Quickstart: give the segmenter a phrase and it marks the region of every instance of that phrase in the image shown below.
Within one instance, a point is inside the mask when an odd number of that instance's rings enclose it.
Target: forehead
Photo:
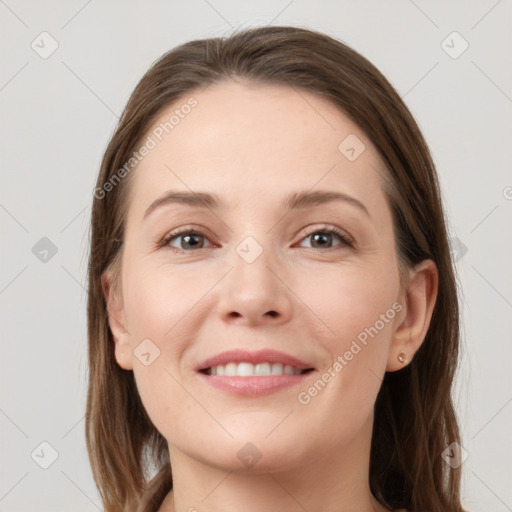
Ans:
[[[324,96],[289,86],[230,82],[224,82],[185,95],[164,109],[148,131],[143,141],[151,140],[150,146],[154,146],[136,167],[132,185],[133,209],[141,210],[167,189],[196,190],[208,190],[235,200],[263,198],[279,200],[291,190],[311,189],[316,184],[321,188],[333,188],[362,197],[382,194],[378,173],[382,166],[377,152],[360,127]]]

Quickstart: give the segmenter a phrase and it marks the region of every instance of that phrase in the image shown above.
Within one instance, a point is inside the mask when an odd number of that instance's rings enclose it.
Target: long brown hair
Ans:
[[[429,149],[413,117],[393,87],[370,62],[343,43],[324,34],[298,27],[272,26],[235,31],[230,37],[191,41],[166,53],[151,66],[133,91],[104,155],[96,186],[92,208],[88,301],[89,382],[86,417],[86,439],[93,475],[107,512],[135,511],[155,512],[173,485],[167,442],[151,422],[140,399],[132,372],[121,369],[116,362],[101,279],[106,270],[111,272],[114,289],[118,282],[130,178],[126,165],[161,111],[170,104],[198,90],[227,79],[237,79],[264,84],[283,84],[319,94],[331,101],[360,126],[377,149],[387,169],[387,195],[393,216],[397,250],[402,264],[411,267],[426,259],[434,260],[439,273],[438,296],[426,339],[410,364],[401,371],[386,374],[376,401],[370,464],[370,487],[375,497],[388,508],[404,507],[410,511],[460,512],[460,467],[453,469],[440,456],[451,442],[460,442],[458,425],[451,397],[451,390],[458,359],[459,337],[459,314],[456,282],[450,254],[438,180]]]

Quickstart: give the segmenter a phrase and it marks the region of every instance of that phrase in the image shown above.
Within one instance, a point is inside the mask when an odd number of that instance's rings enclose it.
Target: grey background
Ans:
[[[455,393],[465,452],[463,493],[465,506],[472,511],[512,511],[511,375],[512,243],[510,224],[512,209],[511,141],[512,123],[512,70],[510,63],[512,5],[510,0],[454,1],[399,0],[389,1],[263,1],[248,3],[231,0],[153,1],[0,1],[0,109],[1,176],[0,199],[1,252],[0,295],[1,314],[0,407],[1,454],[0,511],[94,511],[101,507],[86,455],[83,422],[86,391],[86,274],[88,251],[88,230],[92,192],[104,149],[130,92],[150,64],[169,48],[192,39],[229,34],[234,27],[273,24],[299,25],[324,31],[354,47],[381,69],[405,100],[426,136],[440,174],[449,222],[462,290],[464,334],[463,355]],[[59,47],[44,59],[55,39]]]

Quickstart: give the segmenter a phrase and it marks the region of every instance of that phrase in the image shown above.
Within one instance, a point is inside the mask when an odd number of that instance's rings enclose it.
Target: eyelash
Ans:
[[[198,230],[190,228],[186,228],[176,232],[172,232],[168,234],[156,244],[156,249],[166,247],[178,253],[190,253],[195,251],[193,250],[185,250],[167,245],[174,239],[186,235],[197,235],[209,239],[205,234]],[[325,225],[319,228],[318,227],[304,235],[300,240],[301,241],[317,233],[337,235],[341,241],[341,245],[347,247],[354,248],[354,240],[339,228]],[[324,249],[319,249],[322,251],[326,251],[339,249],[339,246],[335,246]],[[196,249],[198,250],[203,249],[207,249],[208,247]]]

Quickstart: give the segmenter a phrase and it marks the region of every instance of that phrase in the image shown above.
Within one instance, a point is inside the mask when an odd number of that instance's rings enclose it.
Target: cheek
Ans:
[[[399,288],[398,271],[394,272],[392,266],[384,265],[380,267],[376,265],[370,267],[353,267],[345,272],[330,272],[329,276],[316,275],[316,287],[309,286],[308,305],[321,318],[324,328],[321,335],[317,332],[315,343],[320,343],[325,355],[324,363],[313,386],[302,390],[303,394],[298,397],[301,404],[310,404],[321,416],[325,410],[330,414],[353,415],[353,424],[359,424],[371,411],[385,371],[390,343],[396,324],[396,317],[403,306],[397,302]],[[306,286],[311,283],[303,282]]]
[[[175,333],[180,327],[180,322],[189,312],[193,303],[199,299],[200,295],[196,287],[200,283],[194,283],[191,274],[182,272],[172,272],[167,268],[162,268],[152,265],[145,265],[131,266],[127,264],[123,282],[127,283],[126,287],[123,286],[125,311],[132,337],[132,342],[136,344],[138,339],[151,338],[163,349],[163,340],[175,337]]]
[[[386,336],[390,329],[390,322],[396,315],[393,305],[398,298],[399,290],[398,271],[394,269],[390,261],[390,265],[355,265],[349,268],[328,268],[324,274],[317,272],[309,277],[302,278],[301,290],[302,296],[307,297],[307,305],[322,321],[325,327],[322,337],[327,343],[328,347],[339,349],[347,348],[347,342],[357,338],[361,333],[360,339],[364,339],[364,333],[376,324],[378,331],[385,331]]]
[[[126,262],[123,277],[124,306],[130,334],[131,346],[134,353],[133,362],[133,371],[141,399],[152,422],[160,432],[172,432],[179,428],[180,414],[185,414],[190,405],[190,397],[180,384],[184,378],[180,364],[186,352],[197,337],[201,324],[203,301],[200,300],[219,278],[213,274],[210,278],[197,271],[171,270],[169,266],[155,265],[145,265],[139,261],[137,265]]]

